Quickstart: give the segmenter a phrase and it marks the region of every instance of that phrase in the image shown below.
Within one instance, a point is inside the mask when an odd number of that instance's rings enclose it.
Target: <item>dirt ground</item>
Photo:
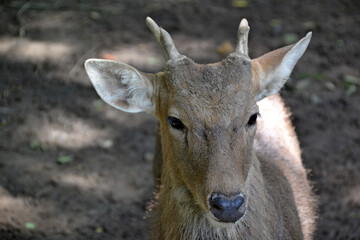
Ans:
[[[235,42],[237,27],[243,16],[248,19],[251,29],[249,43],[251,57],[256,57],[266,52],[290,43],[305,35],[307,31],[313,31],[313,38],[307,51],[296,67],[282,94],[292,113],[292,119],[297,131],[303,152],[303,160],[319,200],[319,217],[315,239],[360,239],[360,160],[360,88],[360,2],[356,0],[305,0],[299,1],[291,0],[207,1],[197,0],[165,1],[116,0],[56,1],[0,1],[0,235],[0,239],[48,240],[115,239],[145,239],[149,237],[147,206],[154,194],[151,169],[156,121],[153,117],[143,114],[129,114],[118,111],[104,104],[99,98],[90,83],[83,68],[84,61],[91,57],[116,59],[131,64],[144,71],[155,72],[162,68],[163,62],[159,47],[145,24],[145,17],[149,16],[171,33],[179,51],[201,63],[217,61],[223,57],[216,50],[226,41]]]

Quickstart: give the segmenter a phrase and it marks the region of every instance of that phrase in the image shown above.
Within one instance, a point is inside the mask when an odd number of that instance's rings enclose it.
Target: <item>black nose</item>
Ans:
[[[229,197],[219,193],[214,193],[210,196],[209,200],[210,210],[212,213],[219,221],[224,222],[235,222],[243,216],[245,212],[245,198],[243,194],[236,194],[229,196]]]

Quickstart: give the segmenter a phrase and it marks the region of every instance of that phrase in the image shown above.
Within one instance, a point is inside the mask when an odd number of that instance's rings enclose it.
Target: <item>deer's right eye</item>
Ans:
[[[185,128],[182,122],[180,122],[182,121],[174,117],[168,117],[168,122],[171,126],[172,127],[175,129],[179,130],[183,130]]]
[[[257,118],[259,114],[260,113],[258,113],[251,115],[251,116],[248,121],[247,126],[250,127],[256,124]]]

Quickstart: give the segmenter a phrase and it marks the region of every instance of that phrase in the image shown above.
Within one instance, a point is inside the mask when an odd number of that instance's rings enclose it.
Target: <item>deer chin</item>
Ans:
[[[243,216],[235,222],[223,222],[219,221],[210,211],[206,213],[206,218],[210,225],[216,228],[230,228],[235,226],[239,224],[241,224],[240,223],[246,214],[246,211]]]

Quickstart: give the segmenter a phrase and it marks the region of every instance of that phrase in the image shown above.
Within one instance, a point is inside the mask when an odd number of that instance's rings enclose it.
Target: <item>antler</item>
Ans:
[[[165,30],[161,28],[149,17],[146,18],[146,23],[148,27],[152,32],[156,38],[158,42],[159,43],[165,59],[165,61],[167,61],[171,59],[175,59],[181,56],[177,50],[169,33]]]
[[[237,40],[235,54],[244,55],[248,56],[248,36],[250,28],[248,25],[248,22],[245,18],[241,20],[238,30],[237,35]]]

